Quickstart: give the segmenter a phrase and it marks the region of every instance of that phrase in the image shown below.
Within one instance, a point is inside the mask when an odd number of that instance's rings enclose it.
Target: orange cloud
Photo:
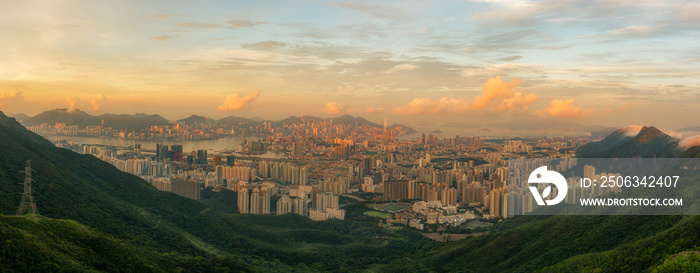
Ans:
[[[347,106],[341,103],[335,102],[328,102],[325,107],[326,108],[322,111],[328,115],[339,114],[346,112],[347,108]]]
[[[0,92],[0,104],[2,104],[1,102],[6,101],[10,102],[10,104],[24,100],[24,97],[21,91],[16,91],[12,90],[14,91],[9,91],[1,93]]]
[[[77,108],[78,99],[76,98],[68,98],[67,97],[66,102],[68,105],[68,112],[73,112],[78,109]]]
[[[223,102],[223,104],[217,107],[217,110],[224,112],[231,111],[238,111],[243,109],[251,103],[258,97],[261,92],[260,90],[255,90],[253,94],[246,96],[241,96],[240,94],[236,94],[228,95]]]
[[[452,99],[447,97],[443,97],[438,100],[434,100],[429,98],[416,98],[405,106],[396,107],[395,111],[397,114],[404,115],[433,114],[441,114],[453,112],[458,112],[459,108],[466,110],[468,107],[468,101],[462,98],[456,99]]]
[[[575,101],[574,99],[569,99],[565,100],[559,99],[553,99],[550,104],[550,106],[542,111],[536,111],[537,115],[545,116],[547,115],[555,117],[583,117],[591,114],[595,110],[592,108],[584,109],[580,107],[576,107],[572,105]]]
[[[92,109],[96,112],[100,110],[102,106],[103,102],[106,98],[103,94],[99,94],[97,98],[93,99],[91,102]]]
[[[367,108],[364,112],[364,113],[369,114],[375,114],[382,113],[384,112],[384,108]]]
[[[482,88],[482,94],[471,99],[442,97],[438,100],[434,100],[429,98],[416,98],[405,106],[398,107],[394,110],[397,114],[406,115],[431,114],[458,113],[462,113],[470,111],[480,111],[494,113],[498,113],[509,112],[514,115],[529,113],[529,106],[533,103],[538,100],[538,95],[526,91],[515,91],[522,82],[518,79],[514,79],[509,82],[505,82],[499,75],[495,77],[490,78]]]

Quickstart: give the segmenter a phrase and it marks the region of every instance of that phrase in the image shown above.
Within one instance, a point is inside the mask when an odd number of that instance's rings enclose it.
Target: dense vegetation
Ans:
[[[43,138],[27,131],[15,121],[0,114],[0,215],[0,254],[0,268],[4,271],[30,272],[55,271],[181,272],[280,271],[340,271],[409,272],[432,271],[445,272],[524,271],[648,271],[673,272],[686,268],[697,268],[698,258],[694,254],[672,257],[676,253],[699,250],[700,216],[591,216],[521,217],[495,224],[489,234],[449,243],[440,243],[429,240],[412,229],[387,230],[376,226],[377,219],[362,215],[368,208],[360,203],[346,206],[350,220],[315,222],[297,215],[242,215],[234,213],[235,196],[232,192],[204,190],[201,202],[158,191],[137,177],[123,173],[94,157],[56,148]],[[14,217],[22,189],[24,161],[32,159],[35,195],[40,218]]]

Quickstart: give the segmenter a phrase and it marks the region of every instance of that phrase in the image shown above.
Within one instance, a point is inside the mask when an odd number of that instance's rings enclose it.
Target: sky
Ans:
[[[527,127],[580,125],[621,126],[629,124],[653,125],[669,130],[700,125],[700,2],[671,1],[539,1],[515,0],[431,1],[25,1],[0,1],[0,111],[33,115],[52,108],[80,109],[94,115],[109,113],[155,113],[174,120],[197,114],[217,118],[235,116],[280,119],[292,115],[336,116],[349,113],[377,122],[384,120],[419,127],[485,128],[498,126],[512,130]]]

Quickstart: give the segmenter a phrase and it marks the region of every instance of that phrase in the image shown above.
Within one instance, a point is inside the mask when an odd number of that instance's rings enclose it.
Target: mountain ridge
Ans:
[[[180,119],[174,121],[170,121],[157,114],[151,115],[141,113],[133,114],[116,114],[108,113],[97,116],[93,116],[88,113],[78,109],[71,111],[65,108],[57,108],[42,112],[32,117],[27,117],[21,123],[26,126],[34,126],[46,123],[50,124],[61,123],[68,125],[77,125],[81,127],[101,125],[103,120],[105,123],[105,127],[111,127],[118,130],[124,130],[135,131],[153,126],[161,126],[170,125],[177,123],[188,125],[193,125],[199,123],[209,123],[216,124],[253,126],[265,122],[269,122],[276,126],[280,126],[307,121],[314,122],[327,122],[333,119],[333,124],[340,125],[363,125],[381,128],[384,126],[377,123],[372,122],[363,117],[358,116],[346,115],[325,118],[307,115],[299,116],[292,116],[279,120],[269,120],[257,121],[252,119],[236,116],[229,116],[218,119],[208,117],[194,114],[188,117]],[[416,133],[411,127],[400,124],[392,124],[388,129],[393,129],[397,127],[401,127],[409,133]]]
[[[577,153],[577,157],[588,158],[593,158],[616,157],[622,158],[635,157],[676,157],[682,152],[677,149],[680,140],[670,136],[657,128],[653,126],[630,125],[616,130],[607,136],[602,141],[588,143],[580,147]]]

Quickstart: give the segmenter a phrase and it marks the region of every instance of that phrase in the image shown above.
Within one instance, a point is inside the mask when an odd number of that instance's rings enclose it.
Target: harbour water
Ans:
[[[110,137],[96,137],[74,136],[49,135],[44,137],[53,142],[64,140],[71,143],[80,144],[89,144],[110,145],[126,147],[136,144],[141,144],[142,149],[151,150],[155,150],[157,144],[168,145],[168,146],[178,144],[183,146],[183,152],[189,152],[199,150],[207,150],[211,153],[238,151],[242,137],[228,137],[204,140],[181,140],[177,141],[171,140],[145,140],[125,139]],[[268,151],[260,155],[251,155],[251,157],[270,158],[283,158],[285,154],[278,152],[272,151]],[[248,140],[257,140],[260,138],[254,137],[247,137]]]

